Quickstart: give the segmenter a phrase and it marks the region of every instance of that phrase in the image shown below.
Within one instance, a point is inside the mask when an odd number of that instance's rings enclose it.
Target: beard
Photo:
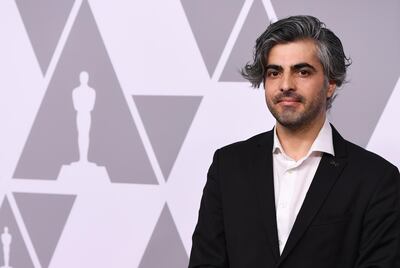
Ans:
[[[298,94],[293,91],[286,91],[282,92],[275,96],[271,99],[266,98],[267,106],[271,113],[280,124],[285,127],[292,130],[299,130],[305,128],[313,123],[314,121],[326,107],[326,94],[327,88],[323,88],[313,99],[308,99]],[[293,99],[299,103],[299,104],[304,106],[304,110],[299,111],[297,105],[296,107],[290,106],[282,106],[281,108],[277,107],[278,103],[282,101],[285,98],[289,98]]]

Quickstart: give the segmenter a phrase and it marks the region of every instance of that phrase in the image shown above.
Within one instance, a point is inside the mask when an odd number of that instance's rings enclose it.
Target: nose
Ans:
[[[280,91],[291,91],[295,90],[295,84],[293,78],[290,74],[283,74],[281,80]]]

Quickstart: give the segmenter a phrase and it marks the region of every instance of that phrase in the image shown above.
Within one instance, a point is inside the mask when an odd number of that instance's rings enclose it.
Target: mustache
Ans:
[[[294,100],[298,102],[304,102],[304,97],[292,91],[284,91],[275,96],[272,101],[273,101],[274,104],[276,104],[284,100],[285,98],[289,98]]]

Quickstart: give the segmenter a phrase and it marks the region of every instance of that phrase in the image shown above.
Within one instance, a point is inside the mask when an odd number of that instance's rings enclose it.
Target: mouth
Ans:
[[[280,102],[299,102],[301,101],[297,98],[281,98],[278,100],[278,104]]]
[[[290,106],[295,105],[301,103],[301,100],[297,98],[291,98],[283,97],[285,98],[281,98],[277,100],[277,103],[280,104],[287,106]]]
[[[277,95],[273,98],[273,102],[276,104],[287,105],[296,105],[304,102],[304,97],[294,92],[288,91],[287,92],[283,92]]]

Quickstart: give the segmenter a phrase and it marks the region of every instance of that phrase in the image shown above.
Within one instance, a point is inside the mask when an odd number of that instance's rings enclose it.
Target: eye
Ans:
[[[268,70],[267,73],[267,77],[272,77],[270,78],[278,77],[279,75],[279,71],[275,70]]]
[[[311,73],[310,71],[305,69],[302,69],[298,71],[298,74],[302,77],[306,77],[310,75]]]

